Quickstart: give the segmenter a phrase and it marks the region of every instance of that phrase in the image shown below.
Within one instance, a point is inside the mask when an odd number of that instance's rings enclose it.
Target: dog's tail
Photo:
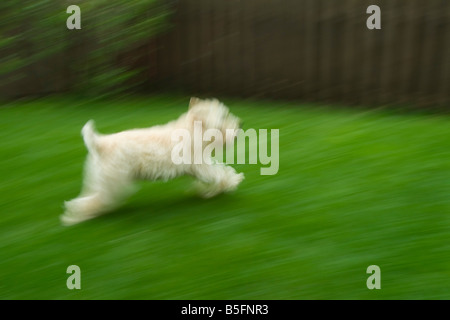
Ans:
[[[84,141],[85,144],[89,152],[97,154],[98,150],[97,145],[98,134],[96,133],[93,120],[89,120],[84,126],[81,131]]]

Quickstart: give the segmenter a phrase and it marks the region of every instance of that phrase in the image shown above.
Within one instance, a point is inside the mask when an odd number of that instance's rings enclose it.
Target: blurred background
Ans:
[[[0,0],[0,232],[0,299],[450,299],[450,117],[450,2],[444,0],[63,0]],[[162,124],[177,118],[187,109],[190,96],[217,97],[245,122],[245,129],[279,129],[279,172],[272,176],[260,176],[261,163],[232,165],[246,177],[236,192],[204,200],[191,193],[189,176],[167,182],[138,182],[140,189],[117,211],[71,228],[62,227],[58,217],[63,211],[63,202],[78,196],[82,182],[83,165],[87,152],[79,132],[88,119],[94,119],[101,134]],[[81,290],[68,290],[66,268],[72,264],[81,268]],[[381,7],[381,30],[369,30],[366,26],[368,5]],[[81,30],[67,30],[68,5],[78,5],[81,10]],[[368,290],[366,283],[370,264],[381,268],[381,290]]]
[[[290,99],[366,105],[403,104],[422,107],[436,106],[447,109],[450,98],[450,10],[447,1],[400,0],[378,1],[356,0],[245,0],[174,0],[170,1],[142,0],[138,1],[72,1],[71,4],[80,4],[82,11],[82,30],[67,30],[65,22],[69,15],[65,11],[67,2],[22,1],[20,5],[13,1],[3,1],[1,5],[1,95],[11,97],[65,92],[88,93],[98,96],[100,92],[126,91],[135,90],[146,93],[158,91],[176,91],[188,94],[219,95],[242,97]],[[366,27],[367,9],[373,3],[381,8],[381,30],[370,30]]]

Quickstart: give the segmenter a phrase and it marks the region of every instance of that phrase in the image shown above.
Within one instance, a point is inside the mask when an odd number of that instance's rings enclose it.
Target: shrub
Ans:
[[[118,56],[133,52],[132,57],[137,60],[140,50],[135,49],[148,43],[148,41],[167,26],[167,18],[169,14],[169,2],[161,0],[83,0],[79,1],[23,0],[19,3],[15,0],[1,0],[0,7],[0,75],[17,76],[29,76],[23,72],[28,67],[56,54],[64,54],[70,73],[70,91],[96,95],[121,91],[127,88],[129,84],[137,85],[138,81],[129,81],[140,72],[131,68],[132,63],[118,64]],[[81,30],[68,30],[65,24],[70,15],[66,12],[68,5],[77,4],[81,10]]]

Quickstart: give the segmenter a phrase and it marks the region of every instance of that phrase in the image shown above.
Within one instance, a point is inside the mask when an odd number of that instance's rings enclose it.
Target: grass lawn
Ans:
[[[187,109],[188,97],[161,96],[104,102],[91,102],[57,97],[27,102],[16,102],[0,106],[0,299],[450,299],[450,117],[348,109],[285,103],[225,100],[232,112],[244,119],[246,128],[280,129],[280,171],[274,176],[260,176],[261,165],[232,165],[247,176],[238,191],[207,200],[200,199],[185,191],[192,181],[187,176],[170,182],[140,183],[140,190],[117,212],[71,227],[62,227],[59,222],[63,201],[76,197],[81,188],[82,168],[86,152],[79,132],[87,119],[95,119],[98,130],[105,133],[163,123],[173,119]],[[368,290],[366,268],[377,264],[381,269],[381,290]],[[81,290],[67,290],[68,265],[78,265],[81,269]]]

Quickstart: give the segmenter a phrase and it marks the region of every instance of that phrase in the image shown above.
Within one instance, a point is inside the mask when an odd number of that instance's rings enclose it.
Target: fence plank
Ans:
[[[442,35],[442,51],[438,52],[442,55],[441,66],[440,64],[441,71],[441,75],[438,84],[438,101],[439,105],[444,106],[447,104],[450,104],[450,41],[448,40],[450,36],[450,6],[448,2],[442,1],[440,10],[442,11],[441,23],[443,26],[441,31]]]
[[[227,53],[228,85],[227,84],[228,89],[227,93],[232,95],[239,96],[242,91],[242,57],[241,26],[241,0],[227,0],[227,35],[226,40],[227,47],[225,48]]]
[[[419,88],[420,96],[420,104],[426,105],[430,103],[434,104],[438,102],[437,95],[438,80],[440,76],[443,58],[442,56],[443,42],[448,40],[450,38],[442,39],[440,31],[440,20],[439,16],[441,15],[440,4],[443,2],[439,0],[429,0],[426,13],[425,14],[425,23],[423,27],[425,32],[422,62],[420,68]]]
[[[256,3],[255,0],[246,0],[241,3],[242,12],[241,27],[241,58],[242,68],[241,77],[242,81],[240,90],[245,91],[249,97],[255,94],[255,82],[257,76],[255,62],[255,43],[254,39],[255,35],[254,28],[254,11]]]
[[[227,93],[228,89],[228,83],[227,79],[229,78],[227,63],[226,39],[227,35],[226,23],[227,19],[227,7],[226,3],[222,1],[219,1],[214,3],[212,10],[212,16],[213,22],[212,26],[213,34],[212,44],[211,48],[213,53],[212,70],[212,77],[211,82],[215,92]]]
[[[305,0],[305,10],[308,14],[305,18],[305,60],[303,61],[304,65],[306,82],[305,80],[305,96],[306,100],[313,101],[317,99],[317,92],[319,84],[318,73],[318,60],[317,58],[319,53],[318,42],[318,16],[320,12],[319,1],[313,0]]]
[[[322,9],[319,18],[319,52],[318,56],[319,62],[319,68],[318,72],[319,80],[318,96],[319,100],[329,102],[331,99],[333,88],[333,74],[337,52],[337,48],[336,43],[339,39],[339,30],[336,28],[338,24],[336,24],[337,19],[336,16],[338,8],[340,7],[337,1],[325,0],[322,3]]]
[[[289,22],[287,26],[287,34],[289,35],[287,47],[287,54],[286,63],[284,64],[285,72],[285,76],[287,77],[289,87],[286,93],[286,98],[305,98],[305,87],[306,81],[305,72],[306,70],[304,62],[306,58],[305,52],[306,40],[305,42],[306,22],[306,18],[308,14],[304,1],[291,0],[286,8],[286,20]]]
[[[198,26],[198,41],[196,47],[198,51],[197,56],[198,61],[196,61],[198,76],[197,75],[198,84],[196,84],[200,93],[207,94],[211,91],[212,63],[212,56],[211,43],[212,37],[211,26],[213,22],[211,19],[211,1],[207,0],[197,0],[196,5],[197,5],[196,22]]]

